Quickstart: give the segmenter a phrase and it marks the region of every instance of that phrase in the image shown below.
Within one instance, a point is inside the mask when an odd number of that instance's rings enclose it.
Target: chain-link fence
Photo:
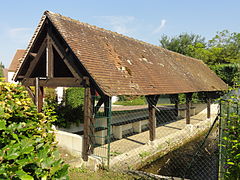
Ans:
[[[227,135],[224,129],[233,111],[239,113],[239,105],[237,107],[222,103],[221,108],[221,118],[219,118],[219,104],[212,102],[204,96],[197,94],[181,95],[149,96],[121,96],[109,98],[100,103],[101,100],[99,96],[92,95],[92,107],[90,110],[93,117],[90,121],[88,135],[90,146],[87,153],[94,158],[101,159],[103,166],[120,171],[127,171],[136,175],[153,178],[174,178],[197,179],[216,179],[226,172],[226,156],[224,155],[226,150],[223,146],[219,149],[219,134],[222,136]],[[80,124],[82,130],[75,133],[84,138],[84,124]],[[220,165],[219,162],[219,152],[220,150]],[[224,120],[221,124],[219,119]],[[218,130],[220,125],[221,131]]]
[[[137,97],[137,102],[142,105],[136,105],[136,97],[125,97],[121,100],[114,103],[111,108],[111,112],[106,117],[106,109],[104,112],[104,106],[99,108],[99,112],[95,116],[95,146],[93,154],[109,161],[110,168],[118,170],[123,170],[140,169],[146,172],[172,177],[177,177],[193,179],[216,179],[218,170],[218,122],[214,121],[217,117],[219,108],[218,104],[211,104],[210,113],[210,118],[207,117],[207,104],[205,99],[198,98],[191,103],[186,103],[185,98],[180,96],[180,99],[175,96],[161,96],[151,98]]]

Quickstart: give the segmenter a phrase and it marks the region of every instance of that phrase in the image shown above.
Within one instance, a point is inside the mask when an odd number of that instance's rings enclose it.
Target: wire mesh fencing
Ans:
[[[103,103],[99,103],[101,100],[99,96],[92,96],[92,104],[89,110],[92,116],[88,125],[88,135],[89,145],[87,153],[91,156],[100,160],[103,166],[119,171],[134,173],[144,172],[144,174],[152,174],[164,177],[173,177],[189,179],[216,179],[218,176],[218,154],[219,150],[218,145],[219,133],[218,129],[219,125],[218,117],[219,109],[218,103],[214,103],[209,101],[204,97],[198,95],[186,94],[188,95],[154,96],[119,96],[116,102],[113,97],[103,101]],[[84,131],[86,131],[84,124],[84,117],[83,115],[78,131],[71,131],[78,135],[84,140]],[[84,113],[86,106],[82,105],[82,110]],[[86,148],[82,143],[82,151]]]
[[[141,105],[131,104],[131,97],[126,97],[127,100],[120,102],[113,103],[109,116],[107,118],[103,107],[100,107],[99,112],[95,114],[96,122],[95,136],[96,144],[93,155],[105,158],[109,163],[110,168],[122,171],[140,169],[146,172],[172,177],[177,177],[193,179],[214,179],[217,177],[218,167],[217,155],[218,149],[218,122],[214,121],[217,117],[219,108],[218,104],[211,104],[211,116],[207,118],[207,102],[203,99],[198,99],[197,102],[186,104],[186,100],[182,102],[177,98],[166,96],[165,97],[151,98],[145,99]],[[109,136],[106,134],[109,128]],[[190,119],[186,120],[189,114]],[[211,132],[208,131],[211,127]]]

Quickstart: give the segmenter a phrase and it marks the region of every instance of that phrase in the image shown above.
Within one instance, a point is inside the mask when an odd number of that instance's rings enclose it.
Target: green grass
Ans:
[[[70,180],[110,180],[114,179],[115,180],[132,180],[137,179],[137,178],[131,175],[111,171],[103,170],[95,171],[97,172],[92,171],[82,168],[72,168],[69,170],[69,174]]]
[[[117,105],[130,106],[141,105],[145,105],[146,104],[145,99],[141,98],[136,98],[138,99],[135,99],[127,101],[118,101],[113,104]]]

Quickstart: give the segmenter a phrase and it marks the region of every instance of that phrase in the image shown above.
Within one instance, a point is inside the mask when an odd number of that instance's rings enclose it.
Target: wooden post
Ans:
[[[84,99],[84,129],[83,142],[83,146],[82,157],[84,161],[87,161],[88,159],[89,150],[90,146],[89,133],[90,131],[89,126],[90,128],[91,114],[91,93],[89,79],[86,77],[85,76],[83,80],[85,81],[84,84],[85,88]]]
[[[190,108],[192,96],[192,93],[186,93],[186,124],[190,124]]]
[[[37,111],[40,112],[42,111],[43,103],[43,98],[44,90],[42,86],[39,86],[39,79],[37,76],[35,79],[35,103],[37,107]]]
[[[156,117],[155,115],[156,111],[154,107],[152,106],[154,105],[148,104],[149,114],[149,123],[150,141],[154,141],[156,137]]]
[[[157,95],[155,96],[148,96],[146,97],[148,102],[149,118],[149,129],[150,141],[154,141],[156,137],[156,108],[155,110],[156,106],[159,96]]]
[[[89,142],[90,140],[89,145],[90,145],[89,148],[89,153],[92,154],[94,153],[94,148],[96,143],[95,138],[95,117],[94,119],[95,113],[95,90],[94,88],[90,86],[90,95],[91,93],[90,100],[91,98],[90,105],[90,110],[89,108],[90,114],[90,118],[89,131],[90,129],[89,134]]]
[[[174,103],[174,113],[177,119],[178,115],[179,101],[179,95],[177,94],[173,94],[172,96],[171,94],[171,99],[172,99],[171,103]]]
[[[206,97],[207,107],[207,118],[211,118],[211,98],[210,93],[207,93],[207,99]]]
[[[54,64],[54,59],[53,54],[52,41],[48,33],[47,37],[47,41],[46,54],[46,77],[51,78],[53,78],[54,74],[54,68],[53,70]]]

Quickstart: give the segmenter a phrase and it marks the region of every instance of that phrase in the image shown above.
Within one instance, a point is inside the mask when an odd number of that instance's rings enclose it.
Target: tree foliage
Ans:
[[[205,38],[204,38],[199,35],[183,33],[178,36],[176,36],[172,38],[168,37],[169,36],[163,35],[161,38],[160,43],[162,47],[184,55],[189,55],[189,46],[193,46],[194,47],[198,45],[204,46],[205,48]]]
[[[193,34],[189,34],[185,33],[175,37],[171,38],[165,35],[160,39],[160,45],[165,48],[182,54],[188,56],[198,59],[202,60],[214,70],[219,77],[221,77],[225,82],[231,86],[234,85],[234,82],[239,81],[239,77],[240,51],[240,33],[233,32],[233,34],[227,30],[222,30],[224,31],[219,32],[210,40],[207,43],[204,38],[199,35]]]
[[[55,119],[50,110],[45,113],[47,114],[37,113],[37,109],[36,109],[24,88],[16,85],[0,82],[0,179],[28,180],[39,179],[59,179],[63,178],[68,179],[67,174],[68,166],[63,164],[62,160],[58,156],[58,152],[56,148],[56,144],[54,141],[54,136],[51,129],[51,124]]]
[[[1,63],[3,62],[0,62],[0,78],[3,77],[4,77],[3,71],[4,67],[5,66]]]

